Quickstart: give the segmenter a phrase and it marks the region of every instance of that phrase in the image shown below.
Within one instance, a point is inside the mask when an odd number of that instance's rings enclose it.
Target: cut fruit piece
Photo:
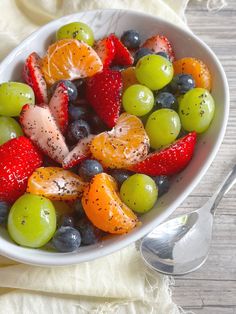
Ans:
[[[140,173],[146,174],[151,176],[168,175],[173,175],[179,172],[185,168],[190,161],[193,155],[197,137],[195,132],[192,132],[177,141],[170,146],[165,149],[149,154],[145,159],[138,163],[130,167],[129,170]]]
[[[68,108],[69,100],[68,89],[64,83],[60,82],[56,88],[55,92],[53,94],[51,99],[49,103],[49,108],[52,114],[55,119],[58,126],[62,133],[63,134],[65,133],[68,126]]]
[[[27,185],[27,181],[36,168],[40,167],[42,164],[42,156],[38,150],[29,139],[23,136],[21,136],[7,142],[0,146],[0,201],[10,202],[9,203],[13,202],[23,194],[25,193]]]
[[[42,107],[30,105],[25,105],[22,110],[20,117],[20,122],[25,133],[43,152],[51,158],[59,163],[61,163],[68,154],[69,152],[68,148],[65,142],[64,138],[56,124],[56,123],[50,111],[48,106]]]
[[[173,63],[174,71],[175,74],[179,74],[183,73],[184,74],[188,74],[192,75],[193,78],[197,87],[205,88],[206,89],[211,90],[212,80],[210,72],[208,68],[204,62],[198,59],[189,57],[188,57],[177,60]]]
[[[69,153],[64,160],[63,159],[62,165],[64,169],[68,169],[73,167],[80,163],[83,160],[90,157],[91,155],[90,146],[92,141],[94,137],[94,135],[89,135],[88,137],[84,138],[78,142],[78,144],[74,147],[72,151],[69,152]]]
[[[51,200],[68,201],[73,201],[82,196],[83,191],[87,184],[77,175],[67,170],[57,167],[42,167],[37,169],[30,177],[28,181],[27,192],[32,194],[41,195],[46,197]]]
[[[133,115],[127,113],[123,113],[119,118],[115,127],[111,131],[102,133],[97,135],[93,140],[90,147],[93,157],[100,161],[104,167],[113,168],[125,168],[140,161],[146,157],[148,153],[149,145],[149,139],[146,133],[142,123],[140,119]]]
[[[5,82],[0,84],[0,116],[5,116],[14,117],[19,116],[22,109],[25,104],[35,104],[35,97],[34,93],[32,89],[29,85],[23,83],[17,82]]]
[[[54,207],[51,201],[43,197],[35,195],[29,194],[25,194],[16,200],[11,209],[9,213],[8,220],[7,228],[10,236],[18,245],[34,248],[38,248],[44,245],[49,242],[56,230],[56,215]]]
[[[111,37],[107,37],[103,39],[96,42],[94,46],[94,50],[96,51],[102,62],[104,67],[108,67],[111,63],[114,58],[115,54],[115,48],[113,40],[112,41]]]
[[[66,38],[71,38],[76,39],[80,41],[84,42],[91,46],[93,46],[94,40],[94,36],[93,31],[87,24],[80,22],[71,22],[73,23],[66,24],[62,26],[57,30],[56,35],[56,39],[58,40]]]
[[[47,103],[48,103],[47,86],[41,70],[40,68],[41,64],[41,59],[37,53],[33,51],[28,57],[25,62],[23,70],[23,78],[27,84],[31,86],[34,92],[36,100],[36,104]]]
[[[0,145],[1,145],[8,141],[12,139],[20,136],[23,135],[23,132],[19,124],[14,118],[8,117],[0,116]]]
[[[92,76],[96,73],[102,70],[103,66],[101,61],[99,57],[95,51],[88,45],[75,39],[62,39],[49,46],[46,56],[42,59],[41,68],[42,71],[48,84],[51,85],[57,81],[63,79],[68,80],[66,79],[72,80]]]
[[[123,84],[123,94],[125,90],[132,85],[139,84],[139,83],[136,77],[135,72],[135,67],[129,67],[121,71],[122,80]]]
[[[169,57],[170,61],[173,62],[175,58],[174,52],[171,44],[167,38],[165,36],[161,35],[155,35],[145,41],[142,47],[147,48],[154,52],[155,53],[161,52],[165,52]]]
[[[95,75],[91,78],[87,80],[86,91],[86,95],[87,99],[98,115],[110,128],[114,126],[118,120],[121,104],[121,98],[122,84],[121,73],[118,71],[113,71],[109,69],[105,69],[104,71]]]
[[[111,38],[114,44],[115,48],[115,55],[113,60],[113,64],[116,65],[126,66],[130,66],[132,65],[134,60],[132,55],[130,52],[123,44],[115,34],[112,34],[108,37]]]
[[[105,173],[100,173],[95,176],[92,180],[88,187],[86,187],[82,198],[82,204],[86,214],[90,221],[98,228],[106,232],[117,234],[122,234],[126,233],[130,231],[138,224],[138,220],[136,216],[131,209],[126,206],[120,199],[118,193],[118,187],[114,179],[109,175]]]

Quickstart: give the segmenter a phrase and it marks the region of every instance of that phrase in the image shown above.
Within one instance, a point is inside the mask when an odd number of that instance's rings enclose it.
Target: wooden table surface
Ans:
[[[206,263],[198,271],[182,277],[176,278],[173,296],[175,302],[186,310],[191,310],[197,314],[236,314],[236,187],[234,187],[225,197],[220,203],[215,220],[212,244],[209,257]],[[199,2],[195,0],[191,0],[188,6],[187,13],[188,24],[195,33],[208,44],[220,59],[226,72],[230,88],[231,100],[231,105],[230,114],[227,131],[222,145],[215,159],[207,173],[199,185],[181,206],[178,212],[186,212],[199,207],[205,203],[208,198],[214,191],[232,165],[236,162],[236,0],[227,0],[228,6],[217,12],[208,12],[206,6],[206,1]]]

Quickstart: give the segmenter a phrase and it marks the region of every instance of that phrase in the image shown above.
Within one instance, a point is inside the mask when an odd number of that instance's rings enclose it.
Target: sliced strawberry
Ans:
[[[128,66],[132,65],[134,60],[132,55],[129,51],[123,44],[115,34],[112,34],[108,37],[111,38],[114,44],[115,48],[115,55],[113,60],[113,64],[115,65]]]
[[[38,55],[37,53],[33,52],[28,57],[25,62],[23,70],[23,78],[27,84],[31,86],[35,94],[37,104],[46,103],[48,103],[47,88],[47,86],[45,80],[41,71],[40,66],[41,59]]]
[[[39,151],[28,138],[21,136],[11,140],[0,146],[0,201],[3,201],[11,203],[25,193],[27,186],[27,181],[36,168],[40,167],[42,164],[42,157]]]
[[[115,46],[113,41],[110,36],[105,38],[95,43],[94,48],[95,52],[96,51],[102,62],[104,67],[108,67],[111,63],[114,58],[115,54]]]
[[[121,98],[122,82],[121,73],[118,71],[113,71],[109,69],[105,69],[104,71],[95,75],[87,80],[86,89],[86,95],[87,99],[94,109],[100,118],[110,127],[114,127],[118,119],[121,105]]]
[[[25,133],[43,152],[51,158],[59,163],[61,163],[68,154],[69,152],[63,136],[58,128],[54,119],[50,111],[48,106],[42,107],[30,105],[26,104],[22,109],[20,116],[20,122]]]
[[[154,53],[161,52],[161,51],[166,53],[169,57],[171,62],[175,61],[175,57],[173,49],[171,44],[168,39],[164,36],[160,35],[156,35],[146,40],[142,46],[143,47],[151,49]]]
[[[196,141],[197,136],[195,132],[192,132],[177,141],[167,148],[161,151],[155,152],[150,154],[142,161],[132,166],[130,170],[137,172],[142,173],[153,176],[164,175],[172,175],[184,169],[192,158]]]
[[[54,117],[59,128],[63,135],[65,133],[68,126],[68,109],[69,99],[68,90],[66,86],[63,82],[60,82],[57,86],[55,91],[53,94],[51,99],[49,103],[49,108],[53,116]]]
[[[90,145],[94,136],[95,135],[89,135],[88,137],[84,138],[78,142],[78,144],[74,147],[72,151],[70,151],[68,155],[65,158],[62,163],[62,165],[64,169],[68,169],[73,167],[78,164],[83,160],[90,157],[91,156]]]

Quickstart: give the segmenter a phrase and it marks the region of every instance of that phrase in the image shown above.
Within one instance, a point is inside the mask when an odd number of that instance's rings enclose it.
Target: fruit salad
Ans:
[[[19,245],[31,248],[39,248],[46,245],[59,252],[70,252],[78,250],[82,246],[91,245],[101,240],[108,234],[124,234],[130,232],[141,224],[139,217],[158,205],[158,199],[169,190],[171,177],[183,170],[191,160],[197,140],[197,135],[206,132],[214,116],[215,104],[211,92],[212,79],[209,69],[203,61],[189,56],[176,60],[174,47],[163,34],[156,34],[141,42],[139,31],[126,29],[120,37],[113,33],[97,40],[90,25],[76,21],[58,28],[54,40],[42,56],[33,51],[26,59],[22,71],[22,82],[1,82],[0,87],[0,224],[7,229],[12,240]]]

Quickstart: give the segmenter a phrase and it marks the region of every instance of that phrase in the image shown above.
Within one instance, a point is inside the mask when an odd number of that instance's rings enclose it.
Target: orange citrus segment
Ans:
[[[123,113],[119,118],[117,123],[115,127],[110,131],[101,133],[94,137],[91,144],[90,149],[93,156],[102,163],[104,167],[115,168],[125,168],[140,161],[146,157],[148,153],[149,147],[149,139],[146,133],[142,123],[140,119],[133,115],[127,113]]]
[[[114,179],[109,175],[105,173],[100,173],[95,176],[90,183],[88,187],[86,187],[82,198],[82,204],[86,214],[92,223],[97,227],[102,230],[106,232],[117,234],[121,234],[126,233],[133,229],[137,225],[138,221],[136,216],[131,209],[126,206],[120,199],[118,193],[118,188],[116,183]]]
[[[205,63],[198,59],[189,57],[186,57],[173,62],[174,69],[174,73],[177,74],[181,74],[181,73],[193,75],[191,76],[195,79],[196,87],[206,88],[205,89],[211,90],[211,75],[209,70]]]
[[[136,77],[135,72],[135,67],[129,67],[121,71],[122,80],[123,84],[123,92],[130,86],[135,84],[139,84],[139,83]]]
[[[45,196],[51,200],[70,201],[75,200],[82,196],[83,191],[87,184],[77,175],[67,170],[57,167],[42,167],[37,169],[30,177],[28,181],[27,192],[34,194],[39,195]]]
[[[45,56],[41,62],[41,69],[45,78],[46,82],[50,85],[59,80],[64,79],[69,79],[71,80],[85,77],[89,77],[102,70],[103,66],[101,61],[99,57],[95,51],[88,45],[75,39],[62,39],[49,46],[49,47]]]

